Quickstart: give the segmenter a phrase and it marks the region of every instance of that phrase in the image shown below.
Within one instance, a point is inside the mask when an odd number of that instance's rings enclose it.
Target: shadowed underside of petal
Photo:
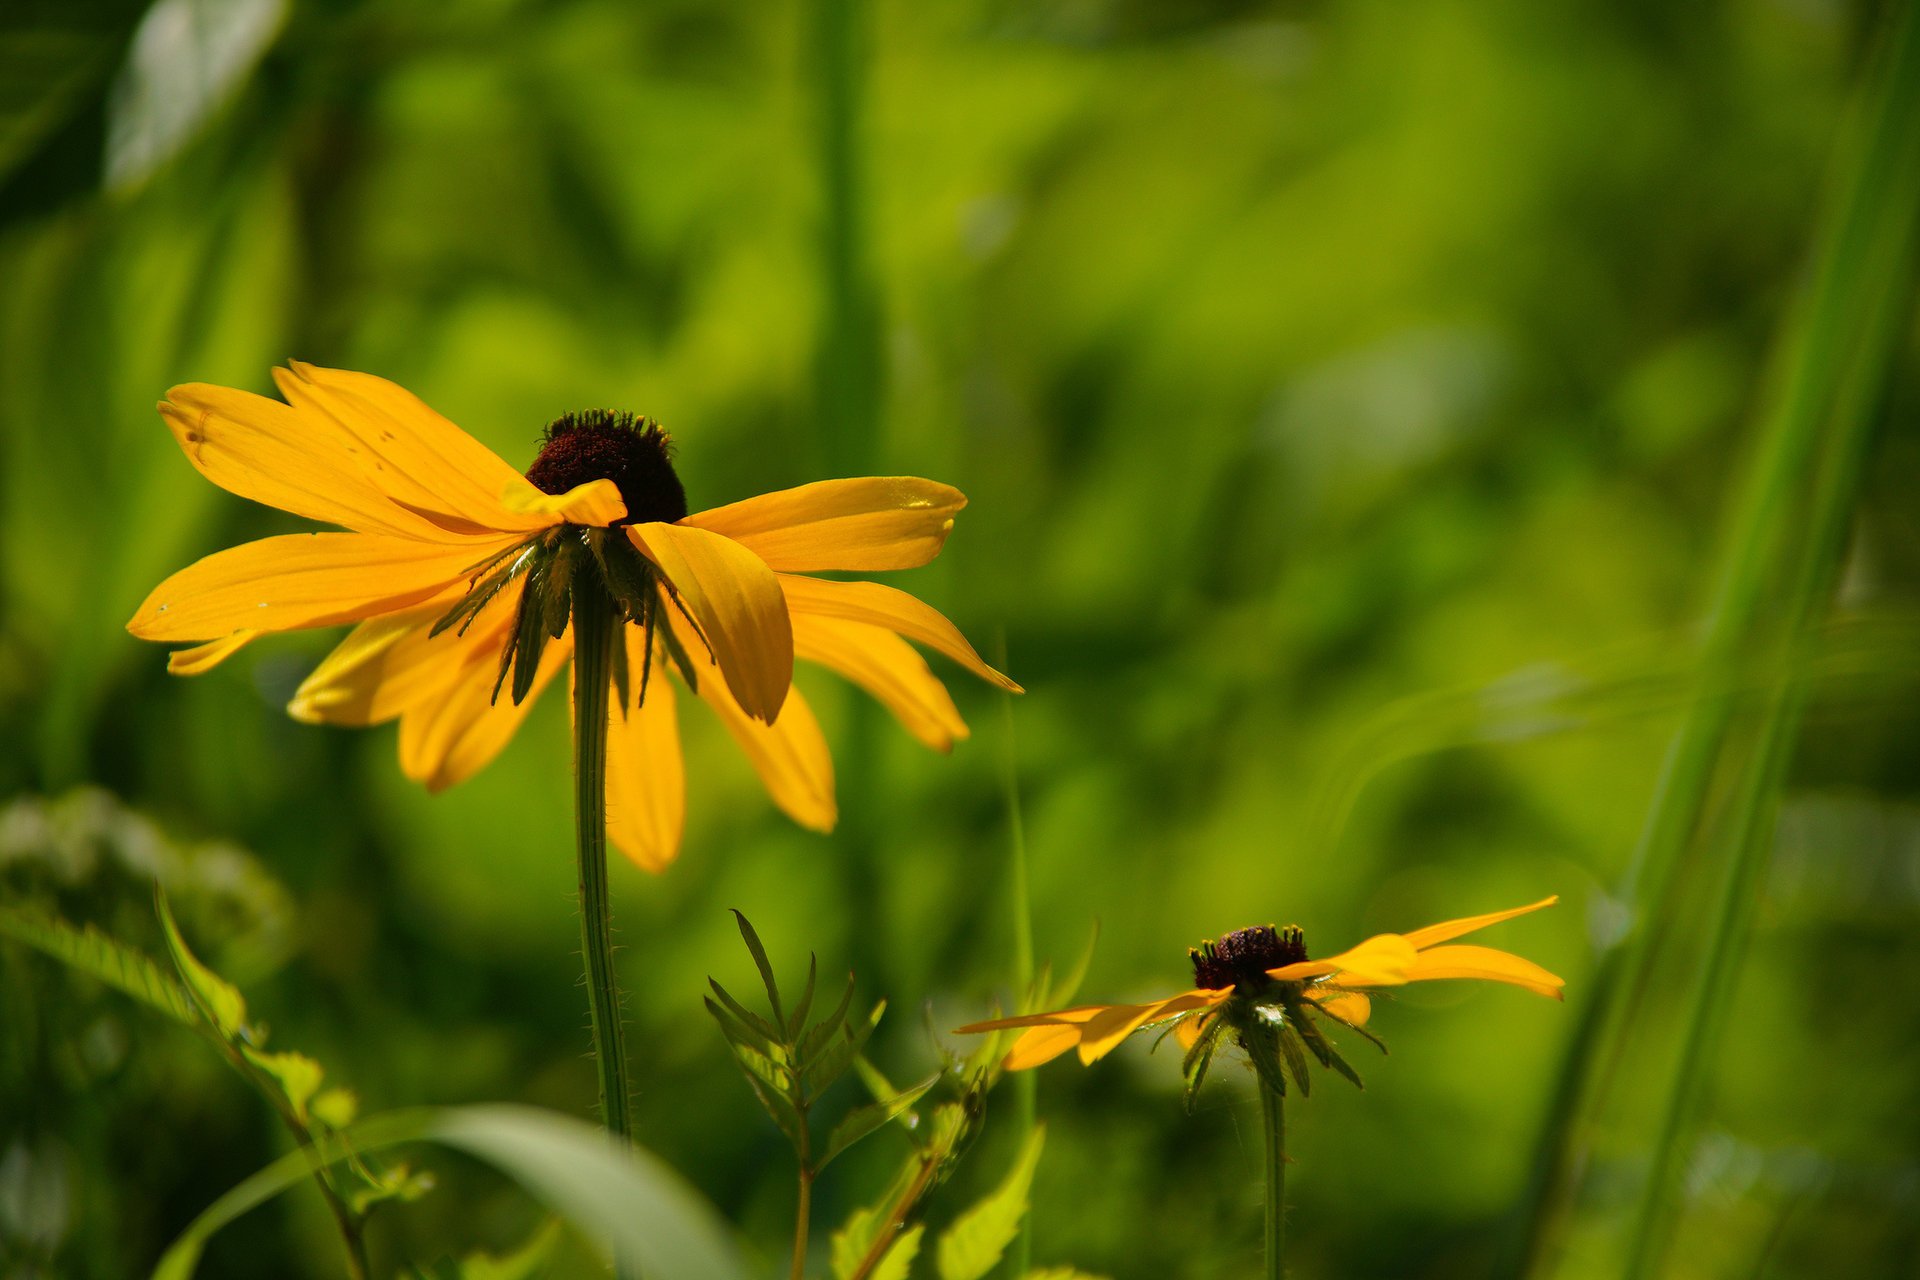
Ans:
[[[970,733],[946,689],[915,650],[895,634],[878,627],[814,615],[796,614],[792,620],[796,658],[818,662],[858,685],[887,707],[908,731],[927,746],[946,753],[956,742]]]
[[[1405,937],[1417,949],[1424,949],[1494,924],[1552,906],[1558,901],[1558,894],[1521,907],[1439,923],[1406,933]]]
[[[772,569],[789,572],[848,571],[862,572],[914,568],[931,561],[941,550],[957,512],[967,504],[964,495],[949,486],[913,477],[867,477],[823,481],[756,497],[688,516],[683,523],[730,537],[761,557]]]
[[[770,725],[748,715],[734,699],[720,673],[684,620],[674,615],[668,620],[685,656],[694,664],[698,698],[714,711],[753,765],[773,801],[798,825],[820,832],[830,831],[838,820],[831,754],[813,714],[798,690],[791,690],[778,718]]]
[[[1116,1006],[1089,1020],[1082,1030],[1078,1053],[1083,1064],[1090,1064],[1109,1053],[1128,1037],[1143,1026],[1196,1009],[1218,1005],[1231,997],[1232,989],[1197,989],[1143,1005]]]
[[[1454,944],[1434,947],[1419,953],[1407,976],[1408,982],[1447,979],[1475,979],[1509,984],[1555,999],[1561,999],[1564,980],[1530,961],[1497,949],[1469,944]]]
[[[1311,996],[1313,1002],[1335,1018],[1357,1027],[1366,1025],[1371,1015],[1371,1000],[1365,993],[1357,991],[1330,992],[1324,996]]]
[[[480,652],[465,664],[441,692],[415,704],[401,715],[400,760],[404,774],[435,793],[464,780],[489,764],[512,738],[542,692],[572,657],[571,630],[546,647],[528,696],[517,706],[504,690],[496,702],[493,695],[497,674],[497,655],[491,652]]]
[[[705,636],[705,642],[694,636],[691,643],[704,651],[709,644],[738,706],[752,717],[772,724],[788,698],[792,680],[793,640],[786,603],[774,574],[756,555],[726,537],[704,530],[650,521],[630,528],[633,544],[659,568]]]
[[[364,450],[363,465],[370,479],[392,500],[453,531],[530,531],[556,522],[552,517],[514,512],[503,501],[508,493],[537,497],[538,491],[516,471],[485,446],[400,386],[369,374],[292,362],[288,370],[274,370],[275,381],[290,404],[305,414],[320,415],[353,437]]]
[[[639,867],[653,873],[663,872],[678,854],[684,829],[685,785],[674,685],[657,662],[641,703],[624,711],[616,705],[609,710],[607,795],[609,836],[618,848]],[[639,627],[623,627],[628,648],[628,667],[635,697],[640,695],[639,682],[645,656],[645,635]]]
[[[325,415],[301,412],[276,400],[241,390],[204,384],[186,384],[172,388],[157,408],[187,458],[203,476],[231,493],[290,513],[359,531],[446,541],[452,534],[415,513],[397,505],[373,482],[364,466],[365,451],[354,436]]]
[[[383,535],[351,533],[319,533],[276,536],[217,552],[172,575],[155,588],[127,626],[134,635],[154,641],[201,641],[223,638],[238,630],[279,631],[354,622],[414,605],[465,579],[474,564],[508,544],[499,539],[437,544]]]
[[[240,629],[225,637],[169,653],[168,670],[170,674],[189,676],[202,674],[213,669],[258,636],[258,631]]]
[[[516,581],[481,609],[464,633],[452,628],[437,636],[430,634],[435,623],[460,597],[465,582],[423,605],[360,623],[304,680],[287,707],[290,715],[305,722],[360,727],[388,721],[449,686],[477,659],[496,659],[515,614],[524,584]]]
[[[1059,1056],[1075,1046],[1080,1041],[1081,1027],[1053,1024],[1033,1027],[1019,1037],[1002,1061],[1003,1070],[1018,1071],[1039,1066]]]
[[[1011,692],[1022,692],[1021,687],[983,662],[955,626],[935,609],[907,593],[878,583],[834,581],[781,573],[778,583],[793,614],[803,613],[880,627],[935,649],[991,683]]]

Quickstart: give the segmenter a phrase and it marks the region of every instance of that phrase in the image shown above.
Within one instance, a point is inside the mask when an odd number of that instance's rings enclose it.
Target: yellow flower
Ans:
[[[824,481],[690,514],[662,431],[648,420],[601,412],[571,415],[550,425],[540,455],[525,476],[404,389],[371,375],[296,364],[273,373],[286,402],[204,383],[175,387],[158,409],[194,467],[229,492],[345,530],[270,537],[210,555],[159,584],[127,625],[141,639],[192,644],[171,654],[170,671],[201,674],[263,633],[359,624],[297,690],[288,710],[303,721],[360,726],[398,719],[401,768],[434,791],[469,777],[497,755],[572,652],[569,586],[590,555],[624,625],[614,651],[608,787],[609,835],[636,864],[658,872],[676,856],[684,820],[684,781],[670,671],[721,718],[782,810],[803,826],[825,831],[836,821],[831,759],[814,716],[791,681],[795,657],[825,665],[873,694],[922,742],[943,752],[968,732],[945,689],[907,640],[925,645],[1011,692],[1019,687],[986,665],[947,618],[912,596],[879,583],[820,579],[815,571],[883,571],[921,566],[938,554],[965,499],[956,489],[920,478],[878,477]]]
[[[1358,1077],[1337,1053],[1316,1021],[1323,1018],[1372,1039],[1365,1028],[1372,1011],[1367,990],[1435,979],[1467,978],[1510,984],[1558,1000],[1565,982],[1529,960],[1489,947],[1451,942],[1463,934],[1555,904],[1557,895],[1523,907],[1437,924],[1405,934],[1379,934],[1338,955],[1318,960],[1308,959],[1303,934],[1296,926],[1245,928],[1191,950],[1196,988],[1144,1004],[1086,1006],[977,1023],[957,1029],[962,1034],[1024,1029],[1003,1062],[1007,1071],[1033,1068],[1075,1047],[1083,1065],[1099,1060],[1137,1030],[1169,1028],[1186,1050],[1189,1093],[1197,1087],[1219,1037],[1231,1031],[1270,1085],[1284,1093],[1281,1060],[1306,1092],[1305,1052],[1359,1084]]]

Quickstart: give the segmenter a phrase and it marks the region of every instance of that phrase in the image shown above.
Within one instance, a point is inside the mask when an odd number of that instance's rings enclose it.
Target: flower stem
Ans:
[[[1265,1231],[1264,1240],[1266,1265],[1265,1274],[1268,1280],[1280,1280],[1284,1273],[1283,1257],[1285,1234],[1285,1170],[1286,1166],[1284,1098],[1264,1083],[1257,1085],[1261,1097],[1265,1145],[1266,1176]]]
[[[807,1254],[810,1219],[811,1190],[813,1179],[813,1171],[803,1163],[799,1171],[795,1237],[790,1275],[792,1280],[804,1280],[804,1267]]]
[[[612,647],[619,637],[612,603],[592,556],[580,556],[573,583],[575,822],[583,950],[594,1053],[599,1078],[600,1112],[604,1127],[630,1144],[632,1132],[619,1000],[612,954],[606,847],[606,756]]]

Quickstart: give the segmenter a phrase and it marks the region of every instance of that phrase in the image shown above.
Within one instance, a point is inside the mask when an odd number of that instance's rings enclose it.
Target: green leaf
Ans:
[[[312,1101],[309,1110],[313,1119],[332,1129],[344,1129],[353,1123],[358,1113],[358,1100],[353,1090],[342,1087],[333,1087],[320,1092]]]
[[[480,1252],[471,1253],[459,1260],[443,1259],[431,1269],[419,1272],[424,1280],[532,1280],[548,1274],[554,1252],[563,1238],[563,1226],[559,1218],[548,1218],[521,1247],[506,1255],[497,1256]]]
[[[808,974],[800,997],[786,1024],[786,1039],[791,1041],[799,1037],[814,996],[817,982],[817,955],[810,953]]]
[[[803,1066],[819,1053],[821,1049],[841,1026],[850,1008],[855,988],[853,975],[849,973],[848,983],[841,999],[832,1012],[809,1029],[799,1039],[795,1052],[795,1060]]]
[[[617,1149],[599,1128],[565,1116],[521,1106],[495,1105],[385,1113],[362,1122],[346,1136],[356,1150],[367,1151],[425,1141],[456,1149],[490,1163],[546,1203],[609,1253],[630,1259],[651,1280],[744,1280],[745,1273],[724,1226],[712,1207],[657,1158],[638,1148]],[[311,1176],[314,1153],[305,1149],[288,1154],[239,1184],[202,1213],[168,1250],[153,1273],[154,1280],[184,1280],[192,1275],[208,1238],[234,1219]],[[322,1159],[343,1159],[343,1151],[329,1151]]]
[[[186,945],[163,892],[156,887],[156,906],[175,966],[197,1004],[215,1030],[229,1041],[246,1039],[246,1004],[240,992],[197,959]]]
[[[736,1043],[733,1047],[735,1057],[754,1092],[772,1119],[798,1148],[802,1144],[805,1120],[794,1094],[794,1083],[790,1070],[749,1046]]]
[[[750,1039],[764,1052],[771,1053],[775,1045],[784,1043],[784,1038],[774,1026],[758,1015],[749,1010],[716,981],[709,978],[710,987],[736,1021],[746,1030],[752,1033]],[[709,1003],[710,1010],[725,1028],[727,1024],[720,1010]]]
[[[917,1224],[901,1232],[889,1248],[881,1261],[869,1274],[870,1280],[907,1280],[911,1266],[918,1253],[925,1227]]]
[[[878,1232],[885,1221],[892,1202],[892,1196],[881,1207],[857,1211],[832,1241],[831,1262],[836,1280],[846,1280],[858,1273],[863,1263],[879,1244]],[[897,1234],[877,1264],[867,1272],[868,1280],[905,1280],[919,1249],[924,1227],[916,1224]]]
[[[740,932],[758,970],[766,990],[776,1023],[781,1025],[785,1022],[777,986],[772,967],[760,938],[744,914],[737,909],[733,909]]]
[[[294,1113],[304,1125],[309,1119],[309,1106],[324,1079],[324,1071],[315,1060],[297,1052],[266,1053],[243,1045],[242,1052],[247,1061],[270,1077],[279,1087]]]
[[[824,1149],[815,1166],[816,1170],[824,1167],[839,1154],[858,1141],[870,1135],[906,1111],[937,1083],[941,1076],[937,1073],[918,1084],[874,1103],[856,1108],[840,1120],[830,1132]]]
[[[982,1280],[997,1264],[1013,1240],[1028,1209],[1028,1191],[1044,1145],[1044,1129],[1036,1128],[1029,1136],[1005,1181],[994,1191],[959,1218],[940,1238],[936,1256],[940,1280]]]
[[[189,1026],[198,1026],[200,1019],[189,993],[148,957],[89,926],[78,928],[59,918],[36,909],[0,905],[0,934],[37,950]]]
[[[833,1084],[862,1052],[884,1011],[886,1005],[884,1001],[876,1005],[868,1019],[849,1028],[844,1028],[841,1036],[827,1044],[813,1060],[800,1060],[799,1069],[801,1077],[810,1093],[817,1096]]]

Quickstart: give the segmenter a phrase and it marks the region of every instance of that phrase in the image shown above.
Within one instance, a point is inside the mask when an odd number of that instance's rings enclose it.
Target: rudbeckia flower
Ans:
[[[1144,1004],[1093,1005],[975,1023],[958,1029],[961,1034],[1023,1029],[1003,1062],[1006,1070],[1029,1070],[1075,1048],[1083,1065],[1099,1060],[1136,1032],[1153,1028],[1172,1033],[1184,1048],[1189,1101],[1221,1039],[1229,1033],[1247,1053],[1266,1086],[1283,1095],[1288,1072],[1304,1094],[1309,1090],[1307,1055],[1359,1084],[1359,1077],[1335,1049],[1320,1022],[1332,1023],[1379,1043],[1366,1028],[1371,1016],[1370,990],[1438,979],[1474,979],[1508,984],[1558,1000],[1565,982],[1529,960],[1497,949],[1452,941],[1478,929],[1555,904],[1557,895],[1523,907],[1436,924],[1404,934],[1380,934],[1332,957],[1310,960],[1300,928],[1265,926],[1239,930],[1190,950],[1196,988]]]
[[[911,595],[875,582],[821,579],[817,571],[871,572],[919,567],[938,554],[966,498],[950,486],[908,476],[827,480],[690,514],[664,432],[648,419],[597,411],[554,421],[525,476],[400,386],[374,376],[297,364],[273,374],[286,402],[203,383],[173,388],[158,409],[193,466],[227,491],[340,529],[271,537],[212,554],[160,583],[127,625],[139,638],[188,645],[170,655],[170,671],[198,675],[265,633],[353,624],[355,628],[299,688],[288,710],[301,720],[362,727],[398,718],[401,769],[434,792],[471,776],[495,757],[572,654],[579,582],[603,583],[619,636],[612,646],[607,789],[609,835],[636,864],[657,872],[676,856],[684,822],[684,783],[672,675],[721,719],[783,811],[806,828],[830,830],[836,819],[831,759],[812,711],[791,682],[796,657],[821,664],[869,691],[927,746],[946,751],[969,731],[911,639],[1009,691],[1019,687],[988,666],[946,618]]]

